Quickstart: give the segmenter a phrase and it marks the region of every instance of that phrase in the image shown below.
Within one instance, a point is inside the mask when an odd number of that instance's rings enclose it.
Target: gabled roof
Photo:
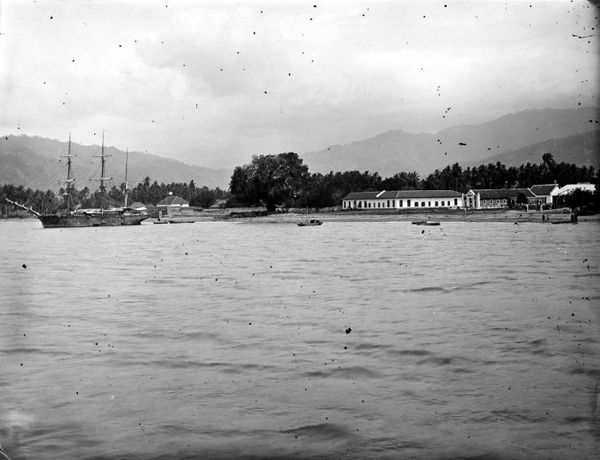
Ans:
[[[131,204],[127,207],[134,209],[146,209],[146,207],[143,203],[139,202],[135,202]]]
[[[515,188],[513,189],[471,189],[470,192],[479,193],[481,199],[505,199],[514,197],[515,198],[522,194],[523,194],[528,198],[536,197],[529,188]]]
[[[400,191],[384,191],[380,197],[380,198],[384,199],[401,198],[407,199],[430,198],[455,198],[462,197],[462,194],[456,191],[450,190],[402,190]]]
[[[462,197],[461,193],[451,190],[401,190],[399,191],[360,192],[353,192],[344,197],[343,200],[354,200],[395,199],[419,199],[423,198],[427,199],[432,198],[455,198]]]
[[[347,200],[369,200],[376,199],[378,194],[381,192],[351,192],[342,199]]]
[[[163,206],[182,205],[189,205],[189,202],[178,196],[173,195],[169,195],[169,196],[162,200],[156,205],[159,206]]]
[[[556,188],[558,188],[558,184],[536,184],[538,185],[533,185],[530,189],[535,195],[539,196],[550,195],[552,191]]]

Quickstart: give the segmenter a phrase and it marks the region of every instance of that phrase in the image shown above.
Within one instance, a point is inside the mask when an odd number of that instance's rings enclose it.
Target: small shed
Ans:
[[[185,209],[189,209],[189,202],[180,197],[175,195],[170,194],[166,198],[160,201],[157,205],[159,216],[165,214],[168,216],[178,215],[183,213]]]
[[[189,207],[189,202],[178,196],[174,195],[170,195],[156,204],[160,211],[161,209],[164,210],[167,208],[182,208]]]

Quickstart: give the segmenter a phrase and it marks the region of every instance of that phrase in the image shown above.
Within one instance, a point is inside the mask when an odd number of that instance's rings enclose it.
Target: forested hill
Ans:
[[[552,139],[531,145],[515,150],[492,156],[484,161],[466,163],[464,166],[475,166],[484,163],[494,163],[499,162],[509,166],[517,166],[528,163],[539,163],[542,159],[543,153],[552,153],[556,162],[562,162],[580,165],[592,165],[595,169],[599,169],[600,165],[600,130],[596,130],[558,139]]]
[[[558,139],[598,130],[598,109],[591,107],[574,109],[555,109],[529,110],[506,115],[486,123],[451,127],[433,134],[428,133],[414,134],[398,130],[386,132],[371,138],[343,145],[336,145],[317,152],[307,153],[301,155],[312,171],[326,172],[331,171],[366,170],[379,172],[383,176],[388,176],[400,171],[416,171],[422,175],[456,162],[463,164],[483,164],[496,155],[521,149],[553,139]],[[572,145],[570,161],[579,165],[588,164],[588,156],[579,157],[579,142],[585,138],[575,138],[570,141]],[[540,161],[542,156],[518,162]]]
[[[11,184],[45,190],[46,189],[56,190],[63,185],[60,181],[66,177],[66,168],[64,160],[59,157],[67,153],[68,143],[60,141],[25,135],[15,136],[0,137],[0,184]],[[231,174],[231,170],[216,170],[185,164],[178,161],[140,152],[129,152],[128,175],[128,183],[135,184],[141,182],[146,176],[163,183],[188,183],[192,180],[199,186],[227,188]],[[95,182],[89,182],[90,178],[100,176],[100,160],[92,156],[100,154],[101,147],[96,145],[89,146],[72,143],[72,154],[77,155],[73,160],[73,174],[77,178],[76,187],[81,189],[86,186],[93,190],[97,186]],[[118,185],[124,181],[126,152],[113,147],[105,147],[105,153],[112,156],[107,159],[107,174],[114,179],[110,185]]]

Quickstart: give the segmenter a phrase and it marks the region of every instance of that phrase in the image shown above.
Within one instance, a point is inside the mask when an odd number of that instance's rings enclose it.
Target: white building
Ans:
[[[586,183],[568,184],[560,188],[553,193],[553,196],[561,196],[568,195],[572,193],[576,190],[580,190],[589,192],[594,193],[596,189],[596,185],[591,183],[587,182]]]
[[[157,204],[157,207],[159,211],[159,217],[166,214],[168,216],[174,216],[183,214],[185,209],[189,211],[189,202],[178,196],[172,195],[170,191],[168,196]]]
[[[471,189],[465,195],[465,203],[467,208],[474,209],[496,209],[507,208],[519,204],[520,197],[524,200],[522,204],[538,206],[544,202],[545,198],[538,197],[528,188],[515,188],[513,189]]]
[[[354,192],[350,193],[342,199],[342,203],[343,209],[385,209],[430,208],[442,208],[455,209],[463,206],[463,197],[461,193],[450,190],[403,190],[399,191]]]
[[[537,197],[544,198],[544,204],[548,205],[552,205],[553,201],[553,197],[555,193],[559,190],[558,184],[539,184],[537,185],[533,185],[530,189]]]
[[[158,208],[163,210],[171,208],[172,209],[176,209],[185,208],[189,207],[189,202],[178,196],[173,195],[169,194],[166,198],[160,201],[157,205]]]

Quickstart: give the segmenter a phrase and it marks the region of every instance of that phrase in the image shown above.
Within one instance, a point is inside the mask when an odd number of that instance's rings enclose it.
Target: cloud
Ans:
[[[430,131],[461,123],[476,123],[523,108],[587,105],[597,104],[598,61],[596,36],[580,40],[572,35],[588,36],[597,21],[588,3],[536,2],[397,2],[393,1],[355,2],[300,2],[208,2],[108,1],[25,3],[11,0],[2,4],[0,47],[0,98],[8,109],[0,113],[0,130],[63,138],[71,131],[79,142],[98,142],[94,134],[106,129],[113,144],[211,166],[230,166],[249,159],[255,153],[316,150],[332,144],[350,142],[389,130]]]

